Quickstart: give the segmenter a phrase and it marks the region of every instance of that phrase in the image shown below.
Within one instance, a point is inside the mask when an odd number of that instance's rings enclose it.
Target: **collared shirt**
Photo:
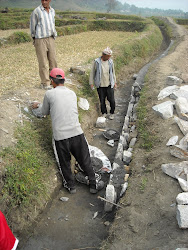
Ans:
[[[48,90],[45,94],[42,106],[40,107],[42,115],[48,115],[50,114],[52,122],[52,124],[53,136],[56,141],[67,139],[72,137],[77,136],[83,133],[83,131],[79,122],[78,116],[77,101],[77,97],[75,93],[71,90],[67,88],[64,86],[58,86],[52,90]]]
[[[30,29],[32,38],[43,38],[52,37],[50,36],[56,37],[57,35],[57,33],[55,27],[55,11],[51,6],[48,13],[42,5],[42,4],[39,6],[32,12],[30,20]]]

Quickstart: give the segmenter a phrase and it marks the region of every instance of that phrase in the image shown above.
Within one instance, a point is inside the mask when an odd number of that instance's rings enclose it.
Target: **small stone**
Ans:
[[[60,200],[64,202],[66,202],[70,199],[67,197],[61,197]]]
[[[108,221],[104,222],[105,227],[106,226],[109,226],[111,224],[109,223],[111,222]]]

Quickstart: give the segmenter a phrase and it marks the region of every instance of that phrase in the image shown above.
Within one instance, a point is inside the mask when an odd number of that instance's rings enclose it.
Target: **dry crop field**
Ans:
[[[61,37],[57,37],[56,42],[57,57],[58,67],[63,68],[66,73],[69,70],[71,66],[76,66],[80,65],[87,64],[89,60],[93,59],[101,55],[101,51],[108,46],[112,48],[117,45],[125,43],[129,40],[134,38],[139,35],[135,32],[103,31],[91,31],[83,33]],[[7,92],[9,90],[14,90],[23,86],[23,85],[27,85],[29,87],[36,86],[40,86],[40,80],[38,72],[38,64],[36,56],[34,47],[31,42],[27,43],[4,47],[0,47],[0,76],[1,80],[0,87],[0,95]],[[7,35],[14,31],[8,31],[1,31],[0,36],[5,37],[6,32],[10,32]]]

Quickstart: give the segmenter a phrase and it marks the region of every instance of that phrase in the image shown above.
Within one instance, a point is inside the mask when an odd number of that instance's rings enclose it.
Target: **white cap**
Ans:
[[[108,55],[112,55],[112,50],[108,47],[104,49],[103,52],[104,54]]]

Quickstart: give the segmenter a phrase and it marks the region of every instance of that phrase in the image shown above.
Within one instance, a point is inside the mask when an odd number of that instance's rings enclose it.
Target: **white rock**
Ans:
[[[179,147],[179,145],[172,145],[170,148],[170,154],[180,159],[184,160],[188,160],[188,152]]]
[[[136,142],[137,138],[132,138],[129,144],[129,147],[132,148],[133,148]]]
[[[178,248],[175,250],[188,250],[188,248]]]
[[[177,212],[176,216],[178,223],[179,227],[183,229],[184,229],[188,228],[188,205],[178,205],[177,208]]]
[[[172,99],[176,99],[175,100],[179,97],[183,97],[187,99],[188,99],[188,90],[185,90],[181,89],[181,86],[180,89],[174,90],[172,94],[170,94],[170,98]]]
[[[127,149],[127,140],[125,136],[121,135],[120,136],[119,142],[123,145],[124,150],[126,147]]]
[[[116,152],[115,158],[118,159],[122,160],[123,156],[123,146],[119,141],[118,146]]]
[[[106,118],[104,117],[98,117],[96,123],[96,127],[99,128],[105,128],[106,126]]]
[[[184,192],[188,192],[188,182],[185,180],[181,178],[178,178],[178,181],[181,187]]]
[[[183,120],[179,118],[176,116],[174,116],[174,121],[176,122],[180,129],[183,134],[186,135],[188,132],[188,121]]]
[[[89,148],[90,156],[93,157],[99,158],[103,163],[102,171],[105,172],[106,172],[110,173],[112,169],[110,160],[107,157],[100,149],[94,146],[89,145]]]
[[[179,89],[180,88],[176,85],[172,86],[167,87],[160,91],[159,95],[158,96],[158,100],[161,100],[173,93],[174,91]]]
[[[128,186],[128,183],[126,182],[120,186],[122,187],[120,194],[120,197],[122,197],[126,190]]]
[[[132,153],[128,151],[124,150],[123,153],[123,160],[126,165],[128,165],[130,163],[132,155]]]
[[[85,110],[89,110],[89,101],[88,103],[87,99],[83,98],[80,97],[78,102],[78,106],[82,109]]]
[[[181,148],[185,150],[188,150],[188,134],[186,134],[179,142],[180,149]]]
[[[176,198],[177,203],[180,205],[188,205],[188,192],[184,192],[179,194],[178,194]]]
[[[153,106],[152,109],[160,116],[164,119],[167,119],[172,117],[173,115],[173,102],[169,101],[166,101],[166,102]]]
[[[171,177],[176,179],[180,177],[186,180],[187,177],[186,174],[188,171],[188,161],[183,161],[178,163],[174,163],[162,164],[161,167],[163,172],[168,175],[171,176]]]
[[[178,140],[178,136],[174,136],[172,137],[168,140],[168,141],[166,145],[168,146],[175,145],[176,144]]]
[[[175,76],[167,76],[166,83],[168,85],[180,85],[183,81],[183,80]]]
[[[180,90],[187,91],[188,93],[188,85],[184,85],[180,87]]]
[[[184,120],[188,120],[188,100],[186,98],[182,97],[178,97],[175,102],[175,105],[176,111],[179,117],[180,118]]]
[[[112,146],[110,147],[114,147],[114,140],[109,140],[108,142],[107,140],[107,145]]]
[[[104,208],[105,212],[111,212],[113,208],[114,205],[111,203],[116,203],[116,197],[117,197],[115,189],[113,185],[109,184],[108,184],[106,188],[106,190],[105,197],[107,201],[108,201],[110,202],[105,202],[105,204]]]

